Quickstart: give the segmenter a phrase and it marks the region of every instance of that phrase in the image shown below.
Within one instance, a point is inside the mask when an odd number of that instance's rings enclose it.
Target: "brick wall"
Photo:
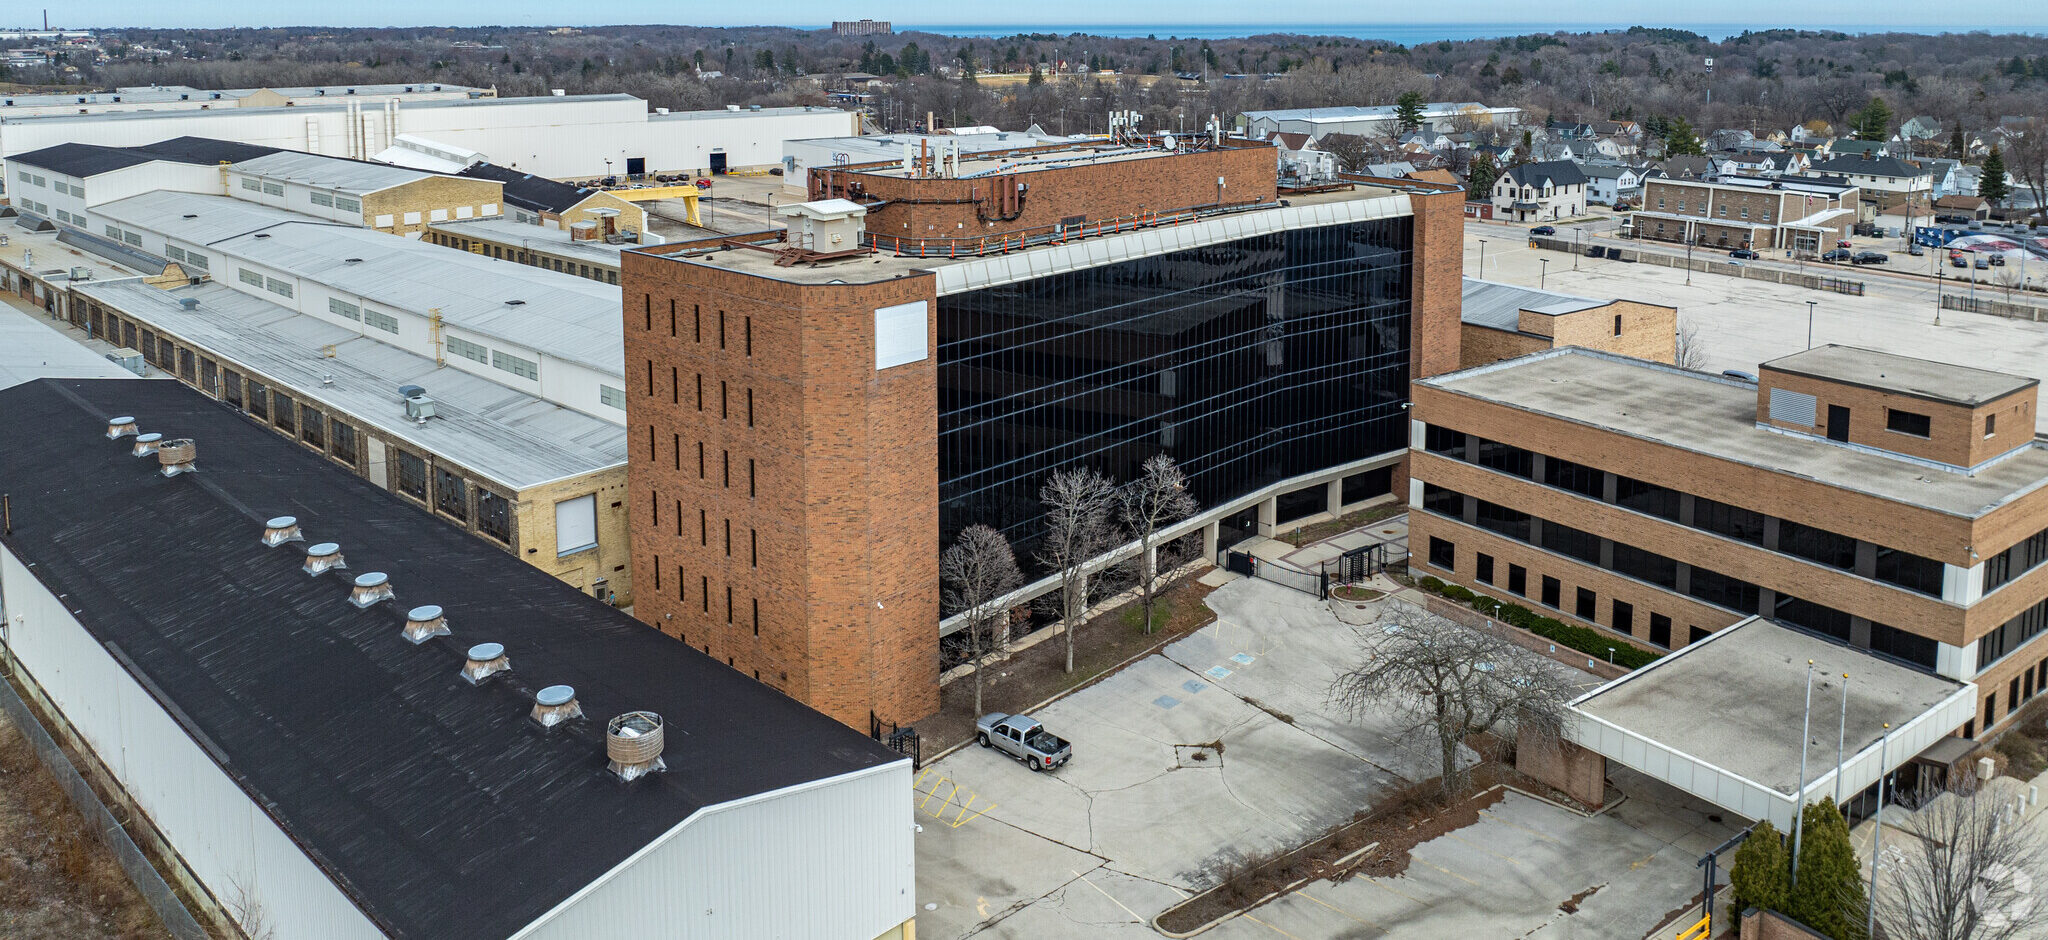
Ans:
[[[628,252],[623,272],[634,565],[641,586],[635,616],[850,725],[865,729],[869,712],[905,725],[937,710],[938,579],[935,358],[876,372],[873,311],[896,302],[934,299],[932,277],[919,274],[877,284],[798,284]]]
[[[386,231],[401,235],[424,231],[427,225],[434,220],[431,213],[436,209],[448,212],[445,221],[457,220],[456,207],[469,205],[481,217],[485,204],[497,204],[503,213],[502,184],[497,181],[437,176],[403,184],[378,192],[366,194],[361,201],[365,225],[373,225],[378,215],[391,215],[393,223]],[[410,212],[419,214],[418,222],[408,223],[405,216]]]
[[[899,200],[872,209],[866,218],[867,232],[909,238],[971,238],[1052,226],[1076,215],[1090,222],[1218,204],[1273,203],[1276,197],[1277,148],[1259,147],[1196,151],[967,179],[913,179],[869,173],[851,175],[872,199]],[[993,190],[1005,181],[1028,185],[1018,218],[1004,221],[995,218]],[[1216,180],[1221,176],[1226,184],[1219,190]]]
[[[1568,741],[1543,738],[1523,732],[1518,734],[1515,749],[1515,769],[1564,793],[1588,808],[1597,809],[1604,804],[1606,762],[1604,756]]]
[[[1872,388],[1789,373],[1765,366],[1759,372],[1758,418],[1771,425],[1824,435],[1830,404],[1849,408],[1848,441],[1957,466],[1972,466],[2032,441],[2033,425],[2031,405],[2039,389],[2030,388],[1975,407],[1944,402]],[[1818,400],[1815,427],[1805,427],[1770,418],[1769,392],[1773,387],[1814,395]],[[1888,429],[1888,413],[1892,409],[1930,417],[1928,438]],[[2002,416],[1995,434],[1988,438],[1983,434],[1985,416]]]
[[[1411,342],[1411,375],[1414,380],[1457,370],[1462,367],[1460,351],[1462,324],[1464,193],[1461,189],[1435,193],[1414,193],[1410,196],[1414,214],[1412,261]]]
[[[1549,338],[1466,323],[1461,326],[1460,368],[1468,368],[1551,348],[1552,344]]]

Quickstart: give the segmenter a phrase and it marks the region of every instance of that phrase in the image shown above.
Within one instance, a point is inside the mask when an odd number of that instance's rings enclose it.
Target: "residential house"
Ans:
[[[1580,216],[1586,212],[1588,179],[1580,167],[1567,159],[1525,164],[1507,169],[1496,183],[1493,196],[1496,217],[1505,217],[1515,221],[1546,221]]]
[[[1685,155],[1672,157],[1657,164],[1656,168],[1664,176],[1675,179],[1711,179],[1715,173],[1715,164],[1709,157]]]
[[[1959,160],[1947,158],[1937,158],[1921,162],[1930,169],[1932,182],[1931,195],[1936,198],[1956,194],[1958,170],[1963,166]]]
[[[1913,117],[1902,123],[1891,140],[1899,142],[1937,140],[1943,132],[1940,122],[1930,116],[1921,115]]]
[[[1987,200],[1975,195],[1952,195],[1940,196],[1933,204],[1935,215],[1966,215],[1979,220],[1988,219],[1989,209]]]
[[[1590,164],[1580,168],[1588,180],[1588,200],[1592,203],[1611,206],[1623,200],[1635,200],[1641,195],[1644,169],[1622,165],[1610,165]]]
[[[1732,150],[1745,143],[1756,140],[1752,131],[1741,129],[1725,128],[1713,131],[1706,136],[1705,143],[1708,148],[1721,151]]]
[[[1819,149],[1826,157],[1837,158],[1848,156],[1864,156],[1879,157],[1888,155],[1890,151],[1889,145],[1883,141],[1871,141],[1846,138],[1839,138],[1823,144]]]
[[[1811,167],[1813,174],[1842,177],[1861,189],[1865,201],[1875,201],[1887,195],[1905,196],[1932,192],[1933,174],[1930,167],[1886,155],[1845,156],[1838,155],[1831,159],[1814,163]]]

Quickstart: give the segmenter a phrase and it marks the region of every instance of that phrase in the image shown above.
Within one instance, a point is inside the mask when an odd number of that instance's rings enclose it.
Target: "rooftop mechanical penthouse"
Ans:
[[[1127,139],[958,157],[922,149],[889,164],[812,171],[813,202],[783,207],[790,231],[627,251],[623,263],[633,541],[638,617],[844,721],[916,721],[937,709],[941,622],[938,553],[960,528],[979,522],[999,528],[1027,561],[1040,526],[1039,488],[1052,470],[1084,464],[1126,481],[1150,455],[1170,453],[1190,475],[1209,545],[1272,529],[1287,507],[1337,508],[1393,491],[1403,474],[1408,379],[1457,367],[1461,190],[1407,180],[1348,180],[1299,197],[1276,190],[1277,151],[1267,145]]]

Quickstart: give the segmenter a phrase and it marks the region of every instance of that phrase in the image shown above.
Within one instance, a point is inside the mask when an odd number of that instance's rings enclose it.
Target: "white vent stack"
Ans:
[[[285,543],[304,540],[296,517],[287,515],[272,518],[266,521],[262,539],[263,544],[269,547],[276,547]]]
[[[354,578],[349,602],[360,609],[394,597],[387,574],[380,572],[369,572]]]
[[[135,435],[132,451],[133,456],[140,457],[148,456],[157,453],[163,438],[161,433],[152,432]]]
[[[433,637],[450,635],[451,631],[447,623],[443,608],[437,605],[424,605],[410,609],[403,633],[404,637],[413,644],[418,645]]]
[[[106,435],[110,441],[121,437],[134,435],[138,433],[137,419],[132,416],[117,416],[109,419]]]
[[[664,724],[660,715],[645,711],[634,711],[619,715],[608,722],[606,742],[609,769],[625,781],[632,781],[646,774],[666,770],[662,755],[665,739]]]
[[[162,440],[158,445],[156,452],[163,476],[170,477],[198,470],[196,462],[196,443],[191,439]]]
[[[330,570],[343,569],[347,567],[339,545],[332,542],[324,542],[309,546],[306,551],[306,556],[302,569],[309,575],[317,576]]]
[[[584,716],[572,687],[567,685],[554,685],[543,688],[535,694],[535,704],[531,713],[531,718],[543,727],[550,727]]]
[[[511,667],[503,645],[498,643],[482,643],[471,647],[468,651],[466,661],[461,671],[462,677],[473,685],[480,684],[492,676],[504,672],[510,671]]]

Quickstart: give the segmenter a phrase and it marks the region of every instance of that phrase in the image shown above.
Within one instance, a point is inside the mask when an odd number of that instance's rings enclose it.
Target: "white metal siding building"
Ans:
[[[279,938],[343,938],[902,938],[915,911],[909,760],[450,527],[392,507],[391,496],[176,382],[44,379],[0,391],[0,487],[12,494],[13,530],[0,538],[0,635],[17,681],[56,713],[170,846],[213,907]],[[606,764],[608,721],[643,708],[664,720],[666,769],[624,782]],[[116,412],[199,443],[198,471],[168,479],[105,430]],[[581,714],[549,727],[530,718],[542,687],[567,684]],[[309,541],[330,539],[345,547],[348,570],[309,577],[300,567]],[[386,571],[398,599],[359,608],[349,602],[352,575]],[[502,643],[509,671],[474,681],[464,676],[484,639]],[[409,642],[400,628],[432,603],[451,634]],[[289,507],[304,538],[267,546],[265,517]]]
[[[180,136],[206,137],[366,160],[394,146],[401,134],[488,155],[492,162],[549,178],[589,178],[628,173],[635,160],[648,172],[709,171],[717,154],[729,169],[780,165],[784,140],[848,135],[859,131],[857,114],[821,107],[651,113],[645,100],[623,94],[410,102],[369,99],[291,107],[120,113],[9,118],[0,111],[0,159],[67,142],[133,147]]]

